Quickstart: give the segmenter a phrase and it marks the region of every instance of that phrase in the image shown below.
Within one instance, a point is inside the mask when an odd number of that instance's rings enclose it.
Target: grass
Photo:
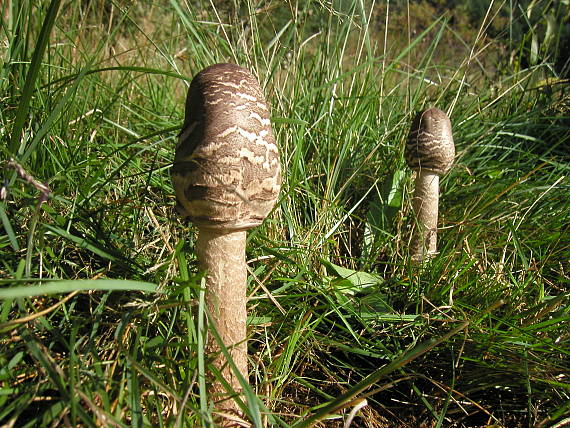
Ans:
[[[247,3],[153,2],[35,2],[13,0],[0,29],[3,65],[0,69],[0,133],[5,197],[0,203],[0,344],[0,423],[7,427],[68,426],[208,426],[213,417],[205,386],[203,285],[194,254],[195,230],[173,214],[174,196],[169,176],[189,78],[213,62],[232,61],[256,73],[272,106],[273,125],[286,174],[279,202],[268,221],[248,235],[250,386],[246,391],[248,418],[258,426],[342,426],[351,409],[366,400],[352,426],[563,426],[570,416],[569,277],[570,243],[569,98],[567,82],[546,61],[525,69],[497,61],[503,47],[516,45],[514,40],[490,45],[484,30],[498,16],[491,12],[470,30],[455,28],[448,13],[435,16],[417,31],[406,6],[373,5],[366,2]],[[402,157],[412,115],[428,105],[448,110],[452,121],[457,154],[455,168],[441,182],[439,255],[422,268],[409,264],[412,177]],[[25,171],[20,174],[6,162],[13,157]]]

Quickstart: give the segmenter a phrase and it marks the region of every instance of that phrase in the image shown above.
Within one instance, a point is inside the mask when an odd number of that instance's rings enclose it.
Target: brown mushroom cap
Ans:
[[[272,209],[279,193],[281,180],[279,155],[270,124],[269,111],[259,84],[253,75],[247,70],[234,64],[216,64],[203,70],[195,76],[191,83],[187,98],[184,124],[176,150],[172,176],[178,202],[183,212],[199,227],[232,231],[248,229],[259,225]]]
[[[452,133],[451,123],[446,113],[436,108],[432,108],[416,115],[413,121],[405,149],[405,158],[409,167],[413,169],[432,172],[439,175],[443,175],[451,169],[455,154],[455,150]]]

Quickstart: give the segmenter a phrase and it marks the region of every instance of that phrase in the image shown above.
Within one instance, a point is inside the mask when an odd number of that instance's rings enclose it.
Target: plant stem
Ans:
[[[416,218],[414,231],[411,246],[412,261],[416,263],[420,263],[427,257],[429,257],[437,252],[437,233],[439,190],[439,176],[431,171],[421,170],[417,172],[413,202],[413,207]]]
[[[207,272],[206,281],[206,306],[215,323],[214,327],[219,334],[225,347],[229,350],[232,359],[244,378],[248,378],[246,331],[247,270],[245,260],[246,231],[242,231],[225,233],[201,228],[199,232],[196,248],[201,268]],[[241,388],[238,378],[231,370],[224,357],[216,340],[210,334],[206,348],[208,355],[214,356],[213,364],[219,370],[234,392],[241,393]],[[209,395],[217,402],[221,399],[227,399],[228,393],[219,381],[213,381],[209,387]],[[231,400],[227,400],[219,406],[220,410],[231,411],[237,411],[239,407]]]

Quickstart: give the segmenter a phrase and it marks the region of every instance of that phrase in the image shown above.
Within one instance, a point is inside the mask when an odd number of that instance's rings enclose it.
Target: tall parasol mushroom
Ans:
[[[216,64],[201,71],[193,78],[187,95],[185,119],[176,149],[172,178],[180,214],[189,217],[199,231],[196,248],[201,269],[206,271],[206,303],[215,327],[241,374],[247,379],[246,310],[246,296],[247,272],[245,256],[246,230],[261,224],[275,204],[280,188],[281,179],[279,155],[270,124],[269,111],[259,84],[248,70],[233,64]],[[241,392],[240,383],[223,356],[215,339],[210,334],[206,348],[209,355],[216,355],[214,363],[234,391]],[[228,393],[220,382],[212,382],[209,387],[210,394],[218,403],[217,408],[229,413],[240,413],[233,399],[228,400]]]

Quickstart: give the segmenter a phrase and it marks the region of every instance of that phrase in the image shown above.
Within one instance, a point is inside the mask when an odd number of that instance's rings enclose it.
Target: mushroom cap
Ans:
[[[432,172],[439,175],[443,175],[451,168],[455,155],[455,151],[450,120],[444,112],[436,108],[432,108],[417,114],[413,121],[408,138],[405,150],[405,158],[407,163],[410,168],[417,170]]]
[[[245,230],[259,225],[273,208],[280,189],[281,173],[278,149],[272,131],[269,116],[269,111],[259,84],[254,76],[247,70],[234,64],[216,64],[204,69],[193,78],[187,95],[184,124],[180,134],[171,175],[176,194],[179,213],[189,217],[195,225],[202,228],[232,231]]]

